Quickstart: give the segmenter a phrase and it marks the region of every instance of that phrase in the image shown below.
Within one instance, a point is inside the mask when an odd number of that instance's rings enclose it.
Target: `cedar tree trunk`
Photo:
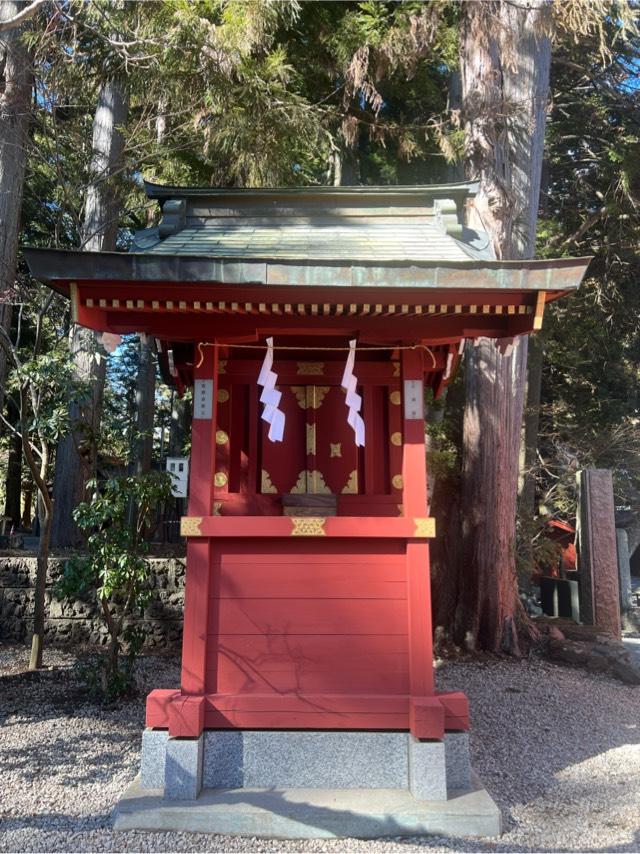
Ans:
[[[31,107],[32,76],[31,71],[31,57],[21,41],[23,27],[14,27],[0,33],[0,323],[6,331],[10,331],[12,316],[11,300],[15,282],[18,239]],[[0,0],[0,22],[12,19],[27,5],[19,0]],[[0,347],[0,411],[3,411],[7,364],[5,350]]]
[[[94,331],[72,324],[69,337],[69,344],[78,379],[90,387],[86,404],[70,414],[72,422],[80,426],[71,434],[65,436],[58,444],[54,484],[56,504],[52,530],[52,546],[62,548],[76,545],[83,540],[72,516],[72,511],[86,496],[86,482],[97,472],[96,438],[100,425],[106,366],[105,353],[98,345]],[[122,82],[116,78],[105,81],[100,90],[93,125],[93,141],[91,167],[91,182],[87,190],[81,245],[82,249],[89,251],[111,251],[115,249],[120,206],[119,177],[123,167],[124,139],[120,128],[126,120],[128,112],[128,102]]]
[[[9,436],[7,463],[7,471],[5,483],[5,503],[4,514],[12,519],[12,524],[17,528],[21,525],[21,493],[22,471],[22,445],[20,433],[16,433]],[[19,430],[19,413],[9,397],[7,409],[7,416],[9,421],[15,429]]]
[[[145,474],[151,470],[153,446],[153,435],[155,404],[155,381],[156,377],[155,346],[153,337],[141,335],[139,343],[139,363],[136,392],[137,434],[137,451],[135,463],[135,474]]]
[[[480,181],[480,189],[470,216],[471,224],[488,233],[498,259],[531,258],[534,254],[550,67],[550,9],[546,3],[532,3],[522,0],[479,0],[462,6],[461,63],[463,111],[465,126],[465,163],[468,176]],[[527,359],[527,338],[517,339],[511,355],[503,355],[493,340],[483,339],[466,347],[462,482],[463,558],[459,570],[464,576],[455,622],[457,638],[492,651],[519,652],[518,630],[525,617],[518,595],[515,561],[516,511],[520,440]]]

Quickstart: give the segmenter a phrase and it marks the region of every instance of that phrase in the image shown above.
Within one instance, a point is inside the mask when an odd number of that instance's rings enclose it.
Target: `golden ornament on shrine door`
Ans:
[[[264,494],[272,494],[277,493],[277,489],[272,482],[269,472],[263,469],[262,468],[261,475],[261,492]]]

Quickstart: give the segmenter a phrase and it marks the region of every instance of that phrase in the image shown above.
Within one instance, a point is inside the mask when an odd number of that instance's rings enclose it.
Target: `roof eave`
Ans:
[[[142,253],[94,252],[33,248],[24,248],[24,254],[33,277],[67,293],[69,282],[76,281],[174,282],[178,284],[269,285],[397,288],[403,287],[538,290],[567,292],[578,288],[592,258],[563,258],[554,260],[510,261],[481,260],[449,261],[379,261],[355,260],[347,264],[341,261],[259,258],[239,258]]]

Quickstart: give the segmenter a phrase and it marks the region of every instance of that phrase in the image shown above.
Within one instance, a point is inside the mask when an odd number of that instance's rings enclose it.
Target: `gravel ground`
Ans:
[[[523,662],[480,661],[448,663],[437,670],[440,688],[465,690],[471,699],[473,765],[503,811],[507,831],[499,839],[457,840],[434,837],[370,841],[352,840],[288,842],[188,834],[115,832],[110,829],[110,810],[137,771],[145,692],[154,686],[169,687],[178,682],[178,665],[174,659],[147,657],[140,662],[140,697],[107,710],[87,700],[73,669],[74,657],[67,652],[47,649],[46,660],[50,668],[37,674],[24,673],[25,649],[0,645],[0,851],[142,851],[353,852],[456,851],[639,851],[640,843],[640,690],[603,677],[534,660]]]

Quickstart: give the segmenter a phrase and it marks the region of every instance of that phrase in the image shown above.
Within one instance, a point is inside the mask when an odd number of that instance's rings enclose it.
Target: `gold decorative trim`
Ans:
[[[72,323],[78,323],[78,307],[79,303],[78,296],[78,288],[77,283],[71,282],[69,285],[69,289],[71,312],[71,319]]]
[[[542,329],[544,312],[546,301],[546,291],[542,290],[537,293],[535,311],[533,326],[533,330],[537,331]]]
[[[401,517],[405,516],[404,515],[404,506],[402,503],[398,503],[400,504],[397,504],[398,511],[398,515]]]
[[[330,458],[338,457],[342,457],[341,443],[330,443]]]
[[[216,443],[219,445],[224,445],[228,443],[229,439],[227,433],[223,430],[218,430],[216,433]]]
[[[358,485],[357,470],[353,470],[350,474],[349,478],[346,485],[342,490],[342,494],[357,494],[358,490]]]
[[[331,494],[331,491],[325,482],[322,472],[318,470],[307,471],[307,490],[313,494]]]
[[[402,436],[400,432],[395,432],[391,434],[390,439],[391,443],[395,446],[401,446],[402,442]]]
[[[295,494],[301,494],[307,492],[307,470],[303,470],[298,474],[298,479],[296,483],[289,492]]]
[[[399,490],[403,488],[403,478],[401,474],[397,474],[392,477],[392,485],[394,488]]]
[[[436,534],[435,517],[426,517],[424,518],[414,518],[415,527],[414,536],[428,538],[434,538]]]
[[[400,375],[400,362],[398,361],[394,361],[392,362],[393,368],[393,377],[399,377]]]
[[[266,470],[262,469],[261,474],[261,492],[264,494],[270,494],[277,493],[277,489],[272,483],[270,475]]]
[[[316,424],[306,424],[306,453],[309,455],[314,455],[316,452]]]
[[[217,401],[220,403],[226,403],[229,399],[229,392],[225,389],[219,387],[217,394]]]
[[[291,494],[331,494],[331,489],[327,486],[321,471],[317,470],[303,470],[299,473],[297,481],[290,491]]]
[[[389,397],[390,402],[394,405],[400,405],[401,401],[401,396],[400,391],[392,391]]]
[[[226,473],[221,471],[217,471],[214,476],[214,485],[217,487],[223,487],[227,485],[228,481],[228,477]]]
[[[291,536],[327,536],[324,527],[327,519],[323,517],[291,517],[292,525]]]
[[[297,402],[301,409],[319,409],[326,395],[330,391],[330,387],[316,386],[291,386],[291,392],[295,395]]]
[[[180,524],[180,533],[182,537],[202,536],[201,525],[202,521],[202,517],[190,517],[182,516]]]
[[[227,360],[219,360],[218,365],[218,374],[226,374],[226,372]]]
[[[300,375],[322,375],[324,372],[324,362],[306,362],[302,361],[297,363],[297,373]]]
[[[218,501],[217,501],[213,503],[213,515],[216,516],[221,516],[221,514],[222,502]]]

